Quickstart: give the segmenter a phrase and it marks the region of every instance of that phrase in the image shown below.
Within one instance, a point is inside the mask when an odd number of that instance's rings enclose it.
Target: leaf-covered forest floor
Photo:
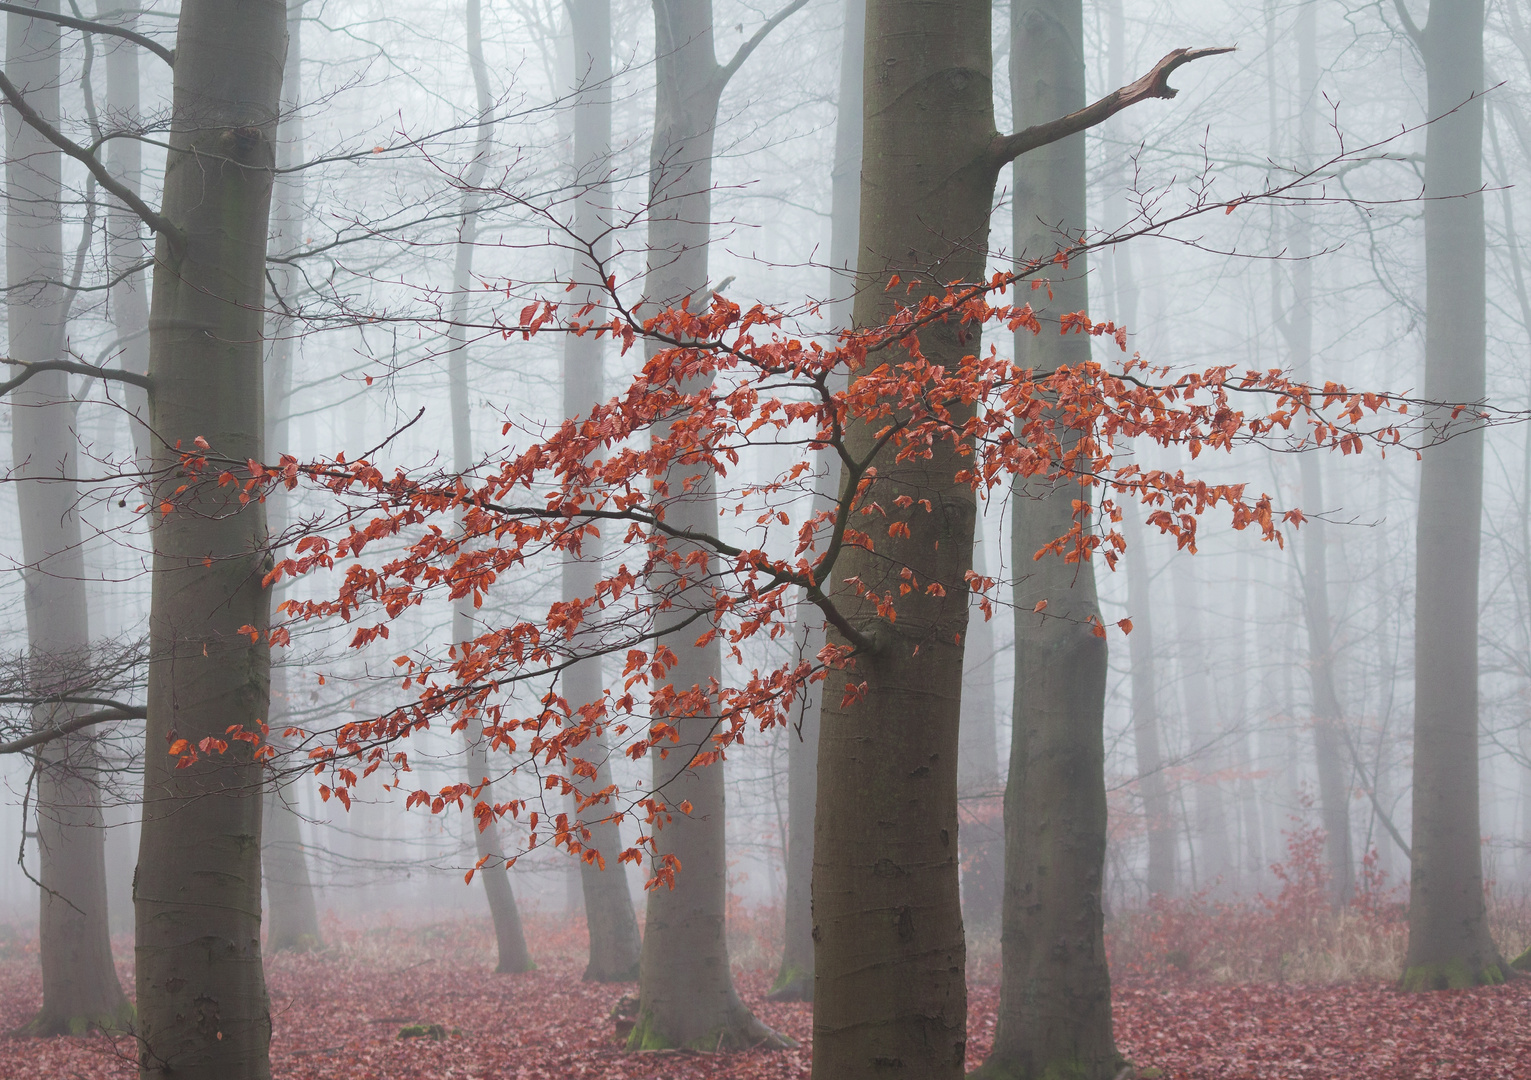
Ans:
[[[281,1080],[722,1080],[794,1080],[808,1077],[810,1007],[763,1002],[772,973],[761,966],[739,972],[740,993],[762,1019],[803,1043],[797,1051],[724,1054],[622,1051],[609,1015],[614,1004],[635,986],[582,984],[583,932],[576,919],[530,916],[527,933],[542,966],[527,975],[493,975],[493,944],[486,920],[419,925],[327,926],[329,948],[317,954],[273,956],[267,960],[274,1021],[273,1072]],[[1307,1080],[1315,1077],[1488,1080],[1531,1077],[1531,979],[1492,989],[1405,995],[1378,981],[1325,985],[1254,983],[1228,985],[1177,972],[1174,976],[1127,974],[1115,986],[1116,1031],[1121,1049],[1141,1066],[1158,1068],[1167,1080]],[[0,1076],[9,1080],[127,1080],[135,1075],[129,1039],[37,1039],[3,1035],[0,1039]],[[0,1031],[11,1032],[31,1017],[41,999],[35,942],[13,941],[0,949]],[[995,985],[971,987],[969,1061],[975,1066],[989,1049],[998,997]],[[401,1028],[440,1024],[446,1038],[400,1038]],[[123,985],[131,987],[131,942],[118,942]],[[744,950],[746,961],[766,959],[765,950]]]

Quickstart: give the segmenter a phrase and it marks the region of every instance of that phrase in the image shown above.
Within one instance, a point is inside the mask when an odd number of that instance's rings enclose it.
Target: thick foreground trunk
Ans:
[[[232,462],[263,458],[262,314],[275,133],[285,51],[286,8],[282,0],[185,0],[179,17],[172,120],[162,214],[181,235],[158,237],[151,315],[152,426],[157,435],[153,573],[143,827],[135,891],[139,1064],[143,1080],[268,1080],[271,1019],[261,962],[261,880],[262,768],[242,741],[181,770],[166,749],[174,739],[223,738],[231,723],[256,731],[269,712],[269,595],[260,582],[270,563],[263,503],[239,504],[234,493],[216,483],[217,468],[193,478],[180,474],[176,445],[190,451],[199,436]]]
[[[1074,481],[1037,479],[1014,485],[1011,565],[1018,577],[1014,598],[1016,649],[1011,759],[1005,797],[1005,873],[1000,1000],[994,1046],[979,1075],[1020,1080],[1110,1080],[1123,1066],[1112,1035],[1110,979],[1104,946],[1102,894],[1107,822],[1103,722],[1108,645],[1101,635],[1093,565],[1035,553],[1074,525],[1076,501],[1089,502],[1092,493]],[[1066,115],[1084,105],[1083,18],[1081,0],[1019,0],[1012,9],[1011,83],[1019,127]],[[1045,259],[1085,227],[1085,135],[1081,133],[1026,154],[1015,163],[1014,248],[1018,259]],[[1054,270],[1039,336],[1023,332],[1016,337],[1017,363],[1040,372],[1090,360],[1090,338],[1054,332],[1059,314],[1088,309],[1085,261],[1078,259]]]
[[[1424,451],[1416,539],[1415,708],[1409,942],[1402,983],[1406,989],[1434,989],[1502,981],[1503,962],[1489,934],[1485,908],[1479,824],[1478,587],[1484,437],[1467,416],[1452,424],[1446,407],[1430,414],[1437,424],[1459,430],[1455,437]],[[1426,252],[1426,398],[1443,402],[1479,402],[1485,392],[1485,241],[1481,170],[1483,110],[1483,91],[1483,0],[1433,0],[1423,39],[1428,85],[1424,220]]]
[[[83,1034],[92,1027],[125,1030],[133,1014],[115,974],[110,948],[99,774],[103,765],[90,731],[42,745],[36,752],[34,796],[40,891],[39,940],[44,1002],[25,1031],[38,1035]],[[67,374],[51,371],[35,377],[11,395],[12,458],[20,518],[28,648],[27,675],[33,693],[50,694],[64,689],[90,666],[90,648],[80,522],[77,511],[75,424]],[[29,363],[64,358],[65,305],[62,227],[61,155],[10,108],[6,112],[6,247],[9,356]],[[60,44],[59,25],[13,13],[7,19],[6,73],[43,117],[57,123],[59,112]],[[45,727],[71,718],[72,707],[54,704],[33,709],[34,726]],[[58,13],[58,3],[41,2],[37,10]]]

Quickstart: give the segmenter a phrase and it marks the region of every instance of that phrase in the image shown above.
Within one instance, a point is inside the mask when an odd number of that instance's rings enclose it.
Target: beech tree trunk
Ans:
[[[1196,843],[1194,870],[1199,870],[1201,882],[1209,884],[1225,881],[1235,865],[1229,840],[1227,812],[1219,773],[1223,770],[1227,756],[1220,724],[1217,719],[1209,667],[1210,641],[1204,629],[1199,586],[1189,553],[1179,552],[1170,566],[1181,651],[1180,670],[1184,706],[1196,778],[1193,784]]]
[[[481,0],[467,0],[465,7],[467,51],[476,92],[477,135],[474,156],[464,176],[461,219],[455,252],[450,315],[449,389],[454,469],[461,476],[474,467],[468,389],[466,327],[479,213],[485,200],[476,188],[482,183],[492,142],[493,104],[482,47]],[[497,942],[497,973],[524,973],[536,967],[530,956],[511,884],[497,820],[490,815],[474,820],[473,831],[478,858],[488,860],[476,873],[483,885]],[[492,807],[495,801],[487,750],[483,741],[481,719],[470,719],[464,730],[467,781],[480,786],[475,802]],[[471,595],[453,602],[452,637],[455,642],[471,641],[479,632]]]
[[[264,809],[262,859],[268,904],[267,949],[272,952],[313,950],[322,946],[317,909],[302,836],[302,824],[293,791],[274,781],[267,789]],[[300,280],[290,263],[274,262],[267,271],[271,287],[266,314],[267,413],[266,446],[272,454],[288,452],[292,373],[299,324],[294,317]],[[288,35],[276,153],[278,169],[289,170],[302,161],[304,132],[301,112],[301,20],[304,0],[288,0],[287,18]],[[276,180],[273,193],[270,252],[277,257],[289,256],[302,248],[303,202],[302,172],[288,170]],[[273,746],[284,745],[280,732],[288,726],[289,698],[287,669],[280,665],[273,668],[269,723]],[[267,498],[269,529],[278,538],[287,527],[287,492],[278,489]]]
[[[598,285],[614,250],[608,230],[612,211],[611,171],[612,115],[612,40],[610,0],[568,0],[573,36],[573,81],[579,92],[574,104],[575,234],[578,242],[592,245],[592,255],[576,252],[574,280],[584,282],[580,302],[596,304],[598,313],[605,295]],[[579,872],[590,944],[585,980],[605,982],[637,979],[642,942],[625,871],[615,858],[622,849],[619,825],[601,820],[588,826],[592,835],[585,845],[601,854],[607,865],[603,871],[597,863],[581,862]],[[563,342],[563,415],[585,415],[604,395],[604,341],[592,335],[568,335]],[[603,538],[587,537],[580,558],[566,557],[561,571],[564,601],[593,596],[600,578]],[[603,688],[600,658],[591,656],[574,665],[566,674],[563,693],[573,708],[600,700]],[[593,790],[602,790],[612,782],[605,733],[597,733],[584,753],[597,767]],[[586,819],[597,815],[593,809],[585,812]]]
[[[92,732],[87,731],[41,745],[33,756],[40,895],[39,940],[44,1002],[25,1030],[37,1035],[83,1034],[92,1027],[126,1030],[133,1014],[116,976],[110,948],[103,825],[99,783],[102,764]],[[91,665],[81,528],[77,510],[75,410],[66,373],[48,372],[35,376],[11,394],[12,464],[20,516],[25,607],[28,640],[27,679],[34,694],[62,692]],[[6,109],[6,197],[7,319],[10,357],[30,362],[64,358],[66,297],[62,227],[61,154],[12,109]],[[6,73],[38,113],[52,123],[59,121],[60,26],[13,12],[7,18]],[[72,717],[76,707],[48,703],[33,708],[33,726],[46,727]],[[57,0],[39,0],[37,10],[58,14]]]
[[[1349,901],[1354,877],[1350,823],[1351,769],[1343,747],[1342,716],[1337,689],[1328,579],[1326,522],[1315,516],[1302,527],[1302,581],[1314,739],[1322,825],[1325,832],[1325,862],[1330,878],[1330,900],[1336,907]],[[1291,230],[1291,248],[1298,258],[1292,267],[1290,315],[1282,311],[1278,298],[1275,315],[1287,342],[1290,368],[1297,379],[1312,383],[1314,299],[1311,224],[1299,207]],[[1317,8],[1312,4],[1300,6],[1296,19],[1299,87],[1298,156],[1304,168],[1312,160],[1314,112],[1318,105]],[[1328,508],[1324,500],[1322,465],[1316,453],[1299,456],[1303,506],[1316,515]]]
[[[1088,1080],[1111,1080],[1124,1065],[1112,1035],[1110,981],[1104,944],[1102,896],[1107,821],[1103,726],[1108,643],[1096,632],[1100,620],[1093,566],[1050,555],[1035,561],[1035,553],[1074,524],[1076,500],[1090,502],[1091,490],[1075,482],[1017,481],[1011,500],[1016,644],[1011,756],[1005,802],[1005,875],[1000,1002],[993,1046],[980,1075],[1029,1080],[1065,1076]],[[1011,11],[1011,86],[1018,128],[1070,114],[1085,105],[1082,0],[1017,0]],[[1017,259],[1046,259],[1086,226],[1086,146],[1083,132],[1033,151],[1015,162],[1014,249]],[[1054,331],[1060,313],[1088,309],[1087,263],[1080,257],[1049,272],[1051,298],[1042,302],[1043,333],[1015,335],[1017,363],[1037,371],[1089,362],[1090,338]]]
[[[1478,581],[1482,503],[1483,436],[1469,412],[1453,422],[1449,405],[1426,413],[1428,419],[1456,436],[1424,451],[1416,539],[1415,692],[1412,852],[1408,951],[1401,985],[1416,990],[1500,982],[1504,977],[1503,961],[1489,934],[1484,900],[1479,826]],[[1421,40],[1428,84],[1424,210],[1426,261],[1425,398],[1446,403],[1477,403],[1485,394],[1485,242],[1482,179],[1483,54],[1483,0],[1433,0]]]
[[[1158,666],[1154,635],[1155,611],[1142,529],[1135,506],[1124,509],[1123,530],[1127,545],[1126,554],[1130,618],[1134,627],[1128,638],[1131,673],[1131,709],[1137,769],[1144,811],[1147,846],[1146,888],[1150,897],[1157,895],[1168,897],[1175,895],[1178,854],[1176,822],[1164,769],[1157,680]]]
[[[655,716],[676,729],[680,740],[666,755],[651,753],[654,790],[662,790],[674,816],[656,833],[657,854],[676,856],[682,867],[671,888],[649,889],[641,957],[639,1017],[627,1043],[631,1050],[682,1047],[708,1050],[790,1046],[792,1042],[758,1021],[740,1000],[733,985],[726,936],[727,877],[723,764],[693,767],[693,755],[711,751],[716,716]],[[713,144],[720,94],[759,37],[752,37],[726,66],[716,62],[711,0],[654,0],[657,80],[655,127],[650,158],[645,296],[650,311],[682,303],[707,304]],[[709,472],[693,475],[677,464],[664,479],[669,491],[665,520],[679,527],[717,535],[716,480]],[[686,626],[664,640],[679,658],[670,671],[671,685],[681,691],[722,681],[721,654],[717,640],[699,648],[694,643],[700,631]],[[717,562],[710,554],[704,564],[686,570],[694,583],[683,588],[672,578],[659,585],[677,601],[668,617],[679,621],[711,598],[694,580],[712,576]],[[679,812],[682,801],[691,803],[690,815]]]
[[[800,725],[788,733],[788,796],[789,812],[783,957],[769,999],[812,1001],[814,990],[814,950],[811,888],[823,686],[810,687],[799,714]],[[866,0],[846,0],[836,121],[835,156],[831,174],[830,303],[827,309],[832,333],[852,326],[854,296],[860,284],[856,272],[858,241],[862,143],[862,83]],[[815,498],[812,512],[828,508],[834,502],[840,468],[827,449],[814,452]],[[797,655],[815,657],[826,641],[822,614],[803,601],[799,608]]]
[[[262,768],[243,741],[180,770],[166,748],[175,739],[223,738],[231,723],[256,731],[269,712],[269,595],[260,582],[270,565],[264,504],[244,504],[210,472],[185,477],[175,447],[190,450],[199,435],[233,462],[263,458],[262,315],[275,134],[285,54],[286,6],[283,0],[184,0],[179,17],[169,151],[161,215],[180,235],[159,234],[150,326],[151,425],[156,433],[153,561],[143,827],[135,889],[139,1066],[143,1080],[268,1080],[271,1019],[262,968],[260,930]]]
[[[959,849],[962,865],[963,914],[966,928],[997,929],[1000,921],[1004,883],[1004,838],[1003,805],[998,757],[997,708],[994,676],[996,649],[993,625],[976,606],[970,613],[964,653],[965,667],[959,729],[958,785],[960,804]],[[980,522],[975,525],[974,570],[981,575],[990,576]]]

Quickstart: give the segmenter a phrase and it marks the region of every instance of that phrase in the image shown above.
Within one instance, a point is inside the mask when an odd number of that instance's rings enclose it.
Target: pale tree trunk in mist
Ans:
[[[610,184],[612,128],[612,45],[610,0],[566,0],[573,33],[573,82],[580,90],[574,106],[574,181],[578,190],[574,228],[578,243],[592,245],[591,253],[575,252],[575,281],[584,282],[576,303],[598,304],[591,318],[598,318],[605,295],[598,282],[611,271],[606,266],[614,250],[608,231],[613,197]],[[583,978],[594,981],[625,981],[637,978],[641,944],[637,921],[625,871],[616,859],[622,848],[618,823],[604,820],[587,826],[592,836],[584,843],[607,863],[581,862],[579,873],[589,936],[589,959]],[[563,342],[563,415],[586,415],[604,395],[603,341],[592,334],[568,335]],[[601,575],[602,537],[588,536],[584,541],[581,558],[566,556],[562,568],[562,597],[567,602],[594,596]],[[564,677],[563,693],[573,709],[600,701],[603,688],[600,657],[589,657],[572,666]],[[597,765],[592,787],[599,791],[612,783],[605,734],[598,730],[581,754]],[[604,807],[584,811],[586,818],[603,814]]]
[[[270,565],[264,504],[239,505],[234,491],[217,485],[217,468],[191,479],[178,475],[177,443],[188,449],[199,435],[233,462],[263,458],[262,328],[267,234],[286,33],[286,5],[280,0],[184,0],[179,17],[169,153],[161,215],[179,234],[158,236],[151,314],[151,425],[156,434],[152,586],[143,826],[136,880],[136,971],[140,1073],[147,1080],[267,1080],[271,1015],[260,958],[262,769],[245,742],[180,769],[165,747],[175,738],[223,737],[231,723],[256,731],[269,710],[269,595],[260,582]]]
[[[106,202],[107,267],[114,280],[109,293],[109,306],[116,334],[113,350],[116,366],[138,374],[148,374],[149,354],[147,285],[142,272],[127,274],[129,268],[145,260],[149,252],[143,239],[144,225],[124,203],[102,192]],[[139,45],[100,37],[97,46],[105,51],[108,114],[116,124],[131,125],[140,121]],[[135,138],[114,138],[106,144],[106,164],[112,175],[136,195],[141,195],[142,169],[142,144]],[[139,469],[147,469],[152,456],[146,425],[149,413],[147,390],[130,384],[121,390],[129,413],[135,418],[129,425]],[[115,8],[110,0],[99,0],[100,21],[137,31],[138,12]]]
[[[463,178],[462,210],[453,271],[448,367],[454,472],[464,476],[473,466],[467,361],[466,325],[479,213],[484,203],[483,194],[475,190],[482,182],[492,141],[493,104],[482,47],[480,0],[466,0],[466,46],[475,87],[478,130],[474,156]],[[477,855],[488,860],[476,873],[483,885],[497,941],[497,973],[521,973],[534,969],[509,877],[496,818],[492,814],[473,821],[473,831]],[[475,802],[493,807],[495,800],[481,718],[473,717],[464,729],[467,782],[480,787]],[[479,633],[471,594],[453,602],[452,635],[453,642],[472,641]]]
[[[1036,552],[1075,524],[1075,500],[1091,502],[1091,490],[1073,481],[1017,480],[1012,492],[1012,565],[1014,571],[1015,668],[1011,754],[1005,797],[1005,874],[1000,1001],[992,1050],[980,1074],[1029,1080],[1065,1075],[1083,1080],[1111,1080],[1124,1065],[1112,1034],[1110,979],[1104,943],[1102,899],[1107,820],[1103,724],[1108,655],[1106,639],[1096,633],[1100,618],[1093,563],[1071,563],[1055,553],[1036,560]],[[1085,106],[1082,0],[1018,0],[1012,5],[1010,75],[1016,125],[1021,128],[1065,115]],[[1082,132],[1024,155],[1015,162],[1014,251],[1018,260],[1045,259],[1086,228],[1086,140]],[[1057,333],[1059,314],[1088,309],[1087,262],[1078,257],[1047,272],[1051,294],[1033,293],[1044,330],[1015,335],[1016,361],[1021,367],[1041,371],[1087,364],[1092,356],[1089,336]]]
[[[1260,802],[1254,781],[1255,765],[1250,752],[1248,693],[1248,631],[1252,582],[1249,551],[1240,549],[1234,580],[1229,585],[1233,592],[1232,627],[1230,638],[1233,653],[1228,678],[1233,709],[1230,718],[1237,728],[1232,737],[1239,774],[1238,795],[1244,857],[1241,870],[1246,877],[1245,888],[1257,884],[1264,869]]]
[[[769,999],[812,1001],[814,990],[814,949],[811,893],[823,686],[818,684],[806,689],[797,729],[788,733],[789,817],[783,957]],[[846,0],[842,45],[831,194],[830,281],[829,325],[835,333],[852,326],[855,293],[860,284],[856,275],[861,175],[865,0]],[[832,508],[839,479],[839,462],[827,448],[814,451],[815,492],[811,513]],[[822,613],[803,600],[797,628],[796,654],[812,660],[826,643]]]
[[[657,855],[674,855],[682,864],[672,887],[649,889],[641,957],[639,1018],[627,1042],[630,1050],[685,1047],[708,1050],[789,1046],[789,1041],[758,1021],[739,999],[732,980],[726,934],[727,875],[723,762],[693,768],[693,755],[710,752],[718,718],[711,715],[654,716],[677,729],[679,741],[666,756],[651,752],[654,790],[661,790],[674,815],[656,834]],[[752,46],[749,41],[726,67],[716,61],[711,0],[654,0],[657,80],[655,127],[650,158],[645,299],[650,312],[690,300],[699,309],[707,307],[713,146],[720,94]],[[667,475],[666,521],[680,528],[715,536],[718,518],[715,477],[709,471],[696,475],[677,463]],[[665,639],[678,658],[667,677],[678,692],[722,682],[720,642],[694,645],[703,628],[693,623]],[[680,586],[671,618],[681,620],[710,600],[704,585]],[[712,555],[685,571],[693,577],[711,578],[718,566]],[[692,804],[689,816],[678,811],[682,801]],[[684,388],[692,393],[704,388],[697,382]],[[674,594],[675,581],[660,583]]]
[[[1131,674],[1131,709],[1137,769],[1144,810],[1147,845],[1146,889],[1149,895],[1174,896],[1176,889],[1178,843],[1176,822],[1164,769],[1158,691],[1158,659],[1155,649],[1154,626],[1156,620],[1143,531],[1138,518],[1138,506],[1124,506],[1123,529],[1126,544],[1129,616],[1134,626],[1128,639]]]
[[[1180,550],[1173,558],[1171,570],[1180,653],[1181,688],[1194,770],[1194,822],[1198,857],[1195,867],[1204,883],[1226,880],[1233,867],[1223,790],[1218,775],[1227,760],[1222,731],[1216,716],[1208,654],[1211,642],[1205,631],[1199,584],[1189,553]]]
[[[264,809],[262,859],[268,903],[267,948],[269,952],[310,950],[322,946],[315,898],[304,850],[301,820],[292,789],[275,781],[267,789]],[[288,452],[293,366],[299,325],[292,316],[301,279],[290,264],[277,261],[267,269],[271,288],[266,315],[267,380],[266,449],[273,455]],[[276,151],[277,167],[290,170],[302,160],[304,131],[301,113],[301,22],[304,0],[288,0],[287,22],[288,38]],[[303,193],[302,172],[285,172],[275,181],[272,200],[270,252],[278,259],[292,255],[302,247]],[[270,740],[276,748],[286,745],[281,733],[289,724],[290,695],[287,666],[274,665],[271,678]],[[267,499],[268,524],[272,537],[280,537],[287,527],[287,491],[278,488]]]
[[[115,974],[110,950],[103,825],[99,781],[103,761],[89,731],[44,744],[35,751],[33,792],[40,885],[39,938],[43,991],[42,1009],[24,1030],[36,1035],[83,1034],[91,1027],[125,1030],[133,1014]],[[34,693],[56,693],[90,665],[90,651],[81,528],[77,510],[75,410],[65,372],[38,374],[11,394],[12,458],[20,518],[28,649],[27,678]],[[34,363],[63,358],[66,337],[61,173],[62,155],[12,109],[6,109],[6,244],[9,356]],[[60,26],[13,13],[7,17],[6,73],[40,115],[54,124],[59,120]],[[71,705],[40,705],[33,709],[33,726],[48,727],[75,714]],[[37,10],[58,13],[58,4],[42,0]]]
[[[958,791],[961,802],[959,817],[959,850],[962,861],[963,914],[966,930],[999,928],[1004,884],[1004,830],[998,752],[995,676],[996,645],[993,624],[975,604],[969,615],[964,657],[965,667],[959,729]],[[974,571],[982,576],[990,576],[980,520],[975,529]]]
[[[1302,579],[1314,737],[1322,825],[1325,832],[1325,861],[1330,880],[1330,901],[1340,907],[1349,901],[1354,876],[1349,813],[1351,777],[1343,746],[1342,717],[1337,693],[1332,623],[1330,619],[1326,522],[1314,516],[1302,527]],[[1296,258],[1291,274],[1292,298],[1289,311],[1282,311],[1278,277],[1273,279],[1275,317],[1288,346],[1288,366],[1299,381],[1312,382],[1314,288],[1311,227],[1307,217],[1299,207],[1291,231],[1291,248]],[[1299,6],[1296,23],[1298,54],[1298,157],[1302,168],[1312,160],[1314,114],[1318,104],[1317,5]],[[1321,463],[1313,452],[1300,456],[1303,505],[1311,515],[1325,511]]]
[[[1409,943],[1402,985],[1410,990],[1500,982],[1504,964],[1489,934],[1484,900],[1479,826],[1478,629],[1478,576],[1481,541],[1483,436],[1469,414],[1452,423],[1449,406],[1427,412],[1425,417],[1456,436],[1424,451],[1416,539],[1415,697],[1412,851]],[[1485,240],[1482,183],[1482,100],[1483,78],[1483,0],[1433,0],[1420,40],[1428,83],[1424,214],[1426,259],[1425,397],[1440,402],[1473,403],[1485,394]]]

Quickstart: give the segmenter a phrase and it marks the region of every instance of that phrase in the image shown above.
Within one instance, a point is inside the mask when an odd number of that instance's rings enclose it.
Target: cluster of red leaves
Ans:
[[[589,984],[579,981],[583,935],[574,921],[531,917],[527,927],[542,966],[525,976],[492,975],[493,936],[479,923],[422,927],[380,926],[366,931],[332,925],[325,928],[333,947],[321,954],[267,958],[274,1021],[273,1074],[287,1080],[761,1080],[805,1080],[809,1073],[811,1006],[765,1002],[769,971],[736,972],[742,997],[762,1020],[800,1041],[795,1051],[722,1054],[625,1051],[615,1037],[610,1011],[634,986]],[[1361,1079],[1504,1080],[1531,1075],[1530,979],[1494,988],[1409,995],[1381,984],[1216,986],[1185,978],[1129,976],[1114,987],[1118,1047],[1138,1065],[1161,1069],[1166,1080],[1309,1080],[1317,1076]],[[0,1076],[127,1080],[137,1075],[131,1040],[0,1037]],[[0,955],[0,1030],[13,1031],[31,1017],[41,998],[35,948],[13,948]],[[991,984],[970,987],[968,1063],[976,1067],[992,1044],[998,992]],[[398,1037],[401,1027],[432,1023],[459,1033],[440,1040]],[[131,987],[130,943],[122,941],[123,981]]]
[[[947,367],[925,357],[919,335],[929,330],[973,341],[984,326],[1042,332],[1032,307],[1002,302],[1017,275],[997,273],[990,282],[931,291],[873,328],[842,333],[833,348],[782,333],[783,315],[758,305],[746,310],[716,294],[705,312],[669,308],[641,322],[623,309],[607,324],[567,322],[564,329],[652,343],[657,350],[620,394],[552,432],[526,432],[530,444],[466,476],[384,471],[368,460],[258,463],[219,473],[219,485],[315,484],[337,510],[331,529],[305,534],[266,582],[344,567],[339,587],[316,600],[286,600],[272,643],[288,642],[291,624],[315,619],[356,622],[351,644],[359,648],[388,637],[390,622],[432,594],[479,605],[506,574],[552,558],[577,558],[603,527],[615,526],[594,592],[491,627],[441,653],[396,658],[407,703],[376,717],[347,723],[306,743],[327,800],[380,768],[399,786],[409,761],[397,744],[437,720],[481,727],[492,748],[538,760],[547,791],[577,796],[579,814],[641,817],[643,834],[620,858],[637,861],[671,809],[655,796],[594,786],[598,763],[582,759],[578,747],[600,734],[636,759],[677,742],[674,729],[652,717],[716,716],[712,746],[690,751],[697,765],[711,764],[753,729],[786,723],[798,693],[867,642],[835,605],[840,592],[866,597],[891,622],[903,595],[947,589],[905,565],[889,585],[836,576],[837,561],[848,548],[878,549],[908,532],[912,514],[935,512],[930,500],[884,494],[878,474],[949,445],[962,463],[951,482],[986,493],[1019,477],[1063,478],[1101,491],[1098,521],[1090,499],[1076,499],[1073,528],[1037,552],[1114,564],[1125,543],[1112,493],[1147,504],[1150,522],[1194,551],[1198,517],[1225,506],[1235,526],[1281,542],[1281,523],[1301,524],[1302,515],[1231,485],[1113,460],[1118,440],[1131,439],[1200,452],[1250,443],[1359,451],[1364,440],[1396,444],[1401,431],[1388,420],[1363,430],[1366,416],[1408,405],[1334,384],[1309,388],[1277,369],[1236,371],[1230,364],[1176,377],[1133,356],[1115,367],[1093,361],[1042,372],[1018,367],[990,348]],[[800,594],[851,643],[705,685],[674,686],[667,677],[677,658],[658,638],[683,631],[701,644],[721,637],[741,670],[743,641],[788,634]],[[558,809],[541,816],[522,799],[487,806],[474,785],[454,784],[437,791],[408,790],[408,804],[525,821],[530,847],[543,838],[587,856],[588,825]],[[569,701],[559,693],[558,674],[591,654],[626,657],[621,682],[594,701]],[[786,511],[816,480],[807,451],[826,451],[846,480],[840,501],[795,520]],[[769,483],[727,486],[746,449],[764,444],[791,448],[796,464]],[[686,512],[713,483],[723,510],[752,523],[746,542],[725,542],[708,520],[686,523]],[[1060,332],[1110,337],[1125,349],[1125,330],[1078,312],[1062,317]],[[526,337],[553,318],[556,304],[528,307],[515,331]],[[535,709],[510,705],[506,690],[523,681],[537,686]],[[188,474],[212,473],[204,440],[183,463]],[[995,581],[968,575],[987,616]],[[363,561],[366,549],[402,543],[402,553]],[[874,433],[870,448],[847,436],[852,428]]]

